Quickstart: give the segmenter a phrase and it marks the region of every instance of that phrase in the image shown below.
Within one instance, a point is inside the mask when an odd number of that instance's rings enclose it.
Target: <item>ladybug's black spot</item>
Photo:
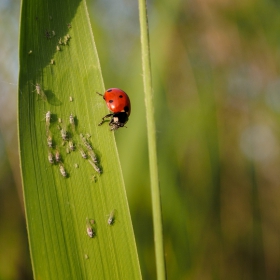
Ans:
[[[123,98],[123,95],[119,95],[119,98]]]
[[[125,106],[124,109],[125,112],[128,112],[129,111],[129,107],[127,106]]]
[[[109,100],[109,103],[113,103],[113,100]]]
[[[107,92],[111,92],[112,90],[113,89],[108,89]]]

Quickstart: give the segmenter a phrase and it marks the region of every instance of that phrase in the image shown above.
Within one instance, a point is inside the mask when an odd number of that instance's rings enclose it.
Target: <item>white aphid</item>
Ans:
[[[52,147],[53,144],[51,135],[50,134],[47,138],[47,143],[49,148],[53,148]]]
[[[86,218],[86,229],[87,235],[91,238],[93,238],[95,234],[95,233],[91,224],[94,224],[94,220],[91,220],[91,223],[90,223],[88,218]]]
[[[102,171],[101,170],[93,161],[89,159],[90,160],[88,160],[91,165],[92,165],[96,172],[98,172],[100,175]]]
[[[63,165],[61,164],[59,164],[59,168],[60,172],[63,177],[67,177],[67,173]]]
[[[51,164],[55,163],[54,162],[54,158],[52,153],[50,152],[48,152],[48,159]]]
[[[42,99],[42,100],[46,102],[47,100],[47,98],[43,90],[42,89],[40,84],[39,83],[35,83],[37,84],[33,86],[35,86],[35,90],[33,91],[37,91],[36,92]]]
[[[115,209],[110,212],[109,217],[107,221],[109,225],[113,225],[115,221],[115,216],[116,210]]]

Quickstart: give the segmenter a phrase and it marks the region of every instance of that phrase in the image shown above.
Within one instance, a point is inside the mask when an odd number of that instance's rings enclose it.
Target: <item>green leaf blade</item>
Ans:
[[[33,1],[22,1],[20,49],[19,106],[18,114],[20,153],[27,223],[34,276],[39,279],[141,279],[140,271],[129,210],[120,165],[113,133],[109,131],[108,125],[96,126],[107,112],[105,102],[95,92],[104,92],[104,88],[100,66],[91,30],[85,1]],[[100,176],[86,159],[82,158],[79,149],[85,149],[80,138],[80,133],[92,135],[89,140],[98,158],[99,165],[103,172]],[[48,160],[49,150],[55,155],[57,149],[61,155],[63,165],[68,175],[63,178],[58,164],[51,165]],[[68,131],[68,136],[75,144],[75,151],[67,154],[67,140],[64,145],[58,125]],[[94,220],[95,238],[90,238],[86,233],[86,218]],[[46,103],[37,95],[34,84],[39,83],[47,98]],[[113,209],[116,209],[115,223],[111,225],[107,224],[108,216]],[[44,116],[48,110],[52,113],[50,126],[47,128]],[[71,37],[66,45],[59,45],[59,38],[63,39],[68,33]],[[49,131],[53,140],[53,148],[49,149],[47,143]],[[75,128],[68,122],[71,112],[75,117]],[[57,51],[56,46],[60,46],[61,50]],[[50,64],[53,58],[55,64]],[[58,123],[60,117],[63,123]],[[76,169],[75,164],[80,165]],[[71,96],[73,101],[68,100]],[[71,27],[66,26],[70,23]]]

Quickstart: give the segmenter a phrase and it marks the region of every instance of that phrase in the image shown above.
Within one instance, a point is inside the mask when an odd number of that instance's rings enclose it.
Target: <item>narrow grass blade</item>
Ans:
[[[166,279],[165,270],[164,252],[163,245],[162,225],[161,208],[160,193],[158,177],[157,157],[156,144],[156,131],[155,126],[154,115],[152,84],[150,55],[149,44],[148,21],[147,15],[146,0],[139,0],[140,27],[141,35],[142,60],[143,76],[146,110],[147,125],[148,143],[149,153],[150,173],[153,213],[154,233],[155,249],[156,255],[157,277],[159,279]]]

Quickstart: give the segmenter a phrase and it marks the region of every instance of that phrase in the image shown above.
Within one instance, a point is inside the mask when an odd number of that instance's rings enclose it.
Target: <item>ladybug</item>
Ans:
[[[110,123],[109,121],[110,130],[116,130],[121,127],[125,127],[124,126],[128,120],[131,110],[130,100],[127,94],[122,90],[118,88],[111,88],[107,90],[106,90],[103,96],[102,94],[101,94],[97,92],[97,94],[101,95],[106,102],[108,108],[112,113],[108,114],[103,117],[101,122],[97,125],[101,126],[104,123],[106,118],[111,118]]]

